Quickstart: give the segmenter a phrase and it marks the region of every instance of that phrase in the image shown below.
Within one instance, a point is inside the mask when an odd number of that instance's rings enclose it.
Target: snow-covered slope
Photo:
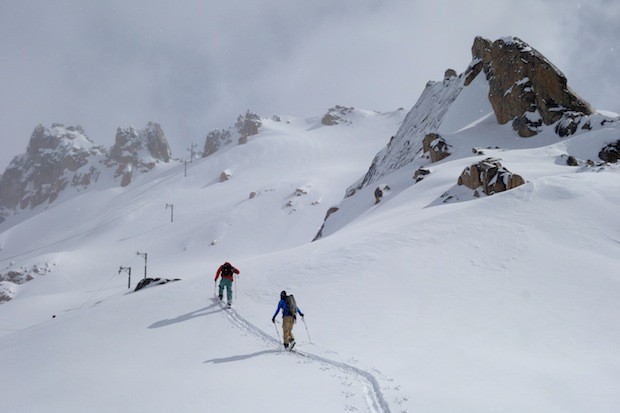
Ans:
[[[620,407],[620,276],[620,229],[616,218],[620,195],[620,167],[594,162],[603,146],[618,140],[619,124],[612,121],[561,140],[543,130],[534,140],[516,139],[509,126],[499,126],[478,96],[484,95],[484,83],[473,83],[453,96],[438,125],[454,154],[429,166],[431,173],[417,183],[411,182],[416,162],[385,172],[374,182],[390,184],[380,203],[375,205],[371,184],[341,202],[347,188],[367,171],[372,159],[405,124],[403,110],[384,114],[354,109],[347,122],[325,127],[319,117],[307,120],[280,117],[280,121],[263,119],[261,131],[245,144],[222,147],[207,157],[188,165],[187,176],[182,165],[161,164],[126,187],[104,188],[57,201],[41,213],[11,217],[0,225],[0,275],[19,268],[46,268],[29,282],[10,288],[14,298],[0,306],[0,399],[2,410],[32,412],[165,412],[169,411],[300,412],[616,412]],[[456,178],[465,167],[492,156],[528,180],[524,185],[496,195],[445,203],[442,195],[455,190]],[[279,326],[270,322],[282,289],[294,294],[306,317],[294,327],[299,353],[281,351]],[[240,268],[232,310],[224,310],[214,299],[214,271],[225,260]],[[128,288],[128,267],[132,267],[132,288],[145,274],[145,257],[136,253],[148,253],[147,276],[182,280],[134,292]],[[327,210],[335,204],[340,206],[323,238],[311,243]],[[579,161],[577,166],[567,166],[568,155]]]

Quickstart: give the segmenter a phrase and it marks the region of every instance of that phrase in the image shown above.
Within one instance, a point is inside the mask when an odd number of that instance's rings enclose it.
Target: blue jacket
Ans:
[[[287,304],[286,304],[285,300],[280,300],[277,307],[276,311],[273,317],[275,318],[277,316],[281,309],[282,309],[282,311],[283,317],[288,316],[293,316],[290,311]],[[296,310],[303,318],[304,315],[298,306]]]

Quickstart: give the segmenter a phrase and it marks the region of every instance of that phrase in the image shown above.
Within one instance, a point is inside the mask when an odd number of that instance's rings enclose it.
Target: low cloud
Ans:
[[[239,114],[249,109],[261,115],[288,114],[304,117],[319,115],[335,104],[385,111],[414,105],[427,80],[439,80],[447,67],[462,72],[471,59],[470,48],[476,34],[492,39],[509,35],[518,36],[543,53],[567,75],[570,86],[596,107],[620,112],[614,71],[620,61],[614,42],[620,35],[616,22],[620,16],[620,7],[606,0],[587,3],[525,0],[515,9],[514,2],[486,0],[452,5],[395,0],[301,1],[246,1],[210,2],[183,0],[164,6],[147,1],[66,1],[61,3],[38,0],[26,2],[4,2],[0,7],[0,46],[4,54],[0,64],[3,92],[0,97],[1,144],[0,171],[4,170],[14,155],[24,152],[30,134],[38,123],[80,124],[97,143],[111,146],[117,126],[144,126],[150,119],[161,123],[177,158],[192,141],[201,145],[209,129],[229,126]]]

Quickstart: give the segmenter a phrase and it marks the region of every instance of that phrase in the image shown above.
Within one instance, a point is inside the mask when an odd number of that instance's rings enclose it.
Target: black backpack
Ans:
[[[297,307],[296,302],[294,297],[293,295],[289,295],[285,297],[285,302],[287,306],[291,316],[295,317],[296,319]]]
[[[221,274],[223,275],[221,276],[232,276],[233,274],[232,266],[229,264],[225,264],[222,268]]]

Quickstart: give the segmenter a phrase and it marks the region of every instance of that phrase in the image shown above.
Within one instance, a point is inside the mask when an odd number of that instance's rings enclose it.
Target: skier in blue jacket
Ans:
[[[272,322],[275,323],[275,318],[282,309],[282,324],[284,345],[285,349],[290,347],[292,349],[295,345],[295,339],[292,333],[293,326],[296,320],[296,314],[299,313],[304,318],[304,314],[297,306],[293,313],[287,303],[287,296],[286,291],[282,291],[280,295],[280,300],[277,307],[276,311],[272,318]]]

